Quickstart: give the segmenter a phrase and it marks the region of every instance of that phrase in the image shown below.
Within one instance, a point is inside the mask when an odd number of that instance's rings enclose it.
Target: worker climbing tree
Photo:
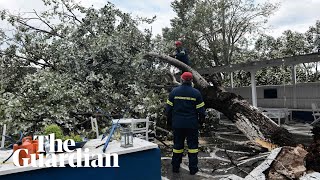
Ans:
[[[184,63],[185,63],[185,64],[190,66],[190,62],[189,60],[188,53],[187,49],[182,46],[182,42],[180,41],[175,41],[175,45],[176,47],[175,52],[170,56],[173,57]]]

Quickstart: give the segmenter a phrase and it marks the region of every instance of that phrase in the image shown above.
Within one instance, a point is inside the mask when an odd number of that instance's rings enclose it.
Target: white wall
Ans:
[[[282,86],[284,85],[270,86],[257,86],[257,101],[258,107],[282,108],[284,107],[292,109],[311,109],[311,103],[316,103],[320,106],[320,83],[319,82],[315,83],[300,83],[295,85],[290,85]],[[251,87],[240,87],[238,88],[226,88],[227,91],[233,92],[241,96],[246,99],[252,104],[251,95]],[[279,98],[273,99],[264,99],[264,89],[271,89],[277,89],[277,97]],[[294,105],[294,92],[296,92],[296,108]],[[296,91],[293,90],[296,88]]]

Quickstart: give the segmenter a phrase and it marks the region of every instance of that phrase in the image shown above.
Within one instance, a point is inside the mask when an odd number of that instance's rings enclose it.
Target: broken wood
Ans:
[[[308,152],[301,147],[297,146],[298,147],[283,147],[282,150],[276,159],[271,166],[270,170],[268,173],[268,179],[276,179],[280,180],[293,179],[298,179],[306,172],[306,168],[304,165],[304,160]]]
[[[154,137],[154,138],[164,145],[166,148],[170,149],[172,148],[163,141],[159,138],[158,137]]]
[[[264,173],[266,170],[270,168],[270,166],[276,158],[280,152],[281,152],[282,148],[278,148],[273,150],[264,162],[263,162],[257,167],[252,171],[250,173],[245,179],[248,180],[265,180],[266,178],[265,174]]]
[[[223,113],[227,117],[235,123],[238,129],[244,133],[249,140],[253,142],[257,139],[260,139],[274,143],[281,146],[289,145],[290,146],[296,144],[294,140],[292,135],[285,129],[279,126],[273,121],[265,115],[257,108],[250,104],[240,96],[233,93],[227,92],[217,81],[213,81],[211,86],[198,72],[187,65],[175,59],[168,56],[153,52],[150,52],[145,55],[145,59],[151,59],[156,58],[160,60],[170,64],[180,69],[180,70],[192,72],[194,78],[194,82],[197,88],[201,91],[207,108],[212,108],[217,110]]]
[[[173,136],[173,134],[169,131],[160,127],[156,126],[158,127],[155,127],[155,129],[162,131],[166,133],[167,133],[168,136]]]
[[[226,150],[224,151],[230,161],[231,165],[235,167],[239,170],[247,174],[248,176],[249,173],[241,168],[239,166],[227,152]]]

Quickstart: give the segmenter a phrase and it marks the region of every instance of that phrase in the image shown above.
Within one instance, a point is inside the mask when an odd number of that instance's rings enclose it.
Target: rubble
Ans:
[[[306,171],[306,168],[304,164],[304,160],[308,152],[306,150],[299,146],[295,147],[283,147],[282,150],[275,160],[272,164],[268,173],[268,179],[286,180],[287,179],[297,179],[303,175]]]
[[[306,166],[308,170],[312,170],[315,171],[320,172],[320,123],[318,123],[313,127],[312,131],[313,135],[313,143],[309,146],[308,151],[309,152],[306,158]]]
[[[307,126],[303,123],[295,123],[290,125],[290,131],[305,146],[300,145],[295,147],[286,146],[274,149],[270,152],[264,151],[259,151],[251,147],[248,143],[248,139],[236,128],[234,124],[227,120],[221,120],[219,125],[216,129],[211,131],[212,135],[211,137],[203,135],[199,141],[200,142],[199,163],[200,172],[195,176],[190,177],[188,170],[188,160],[187,156],[184,156],[180,174],[171,174],[171,156],[171,149],[163,147],[162,150],[163,155],[162,160],[162,171],[163,177],[172,180],[180,179],[186,180],[190,179],[195,180],[199,179],[204,180],[226,179],[237,180],[258,180],[275,179],[279,180],[284,179],[298,179],[309,180],[320,179],[319,174],[307,170],[311,170],[305,164],[307,157],[311,155],[308,151],[314,145],[311,133],[311,126]],[[312,153],[315,156],[310,159],[316,159],[320,155]],[[320,132],[316,127],[312,130],[315,131]],[[165,142],[171,146],[170,140]],[[314,133],[316,137],[319,134]],[[307,150],[303,147],[309,147]],[[320,165],[317,163],[313,165]]]
[[[270,166],[274,160],[278,155],[281,152],[282,148],[276,148],[278,149],[274,149],[266,159],[264,162],[263,162],[256,168],[252,171],[251,170],[250,174],[245,177],[245,180],[257,180],[257,179],[261,180],[265,180],[266,178],[266,177],[264,173],[266,170],[270,168]]]
[[[320,178],[320,173],[316,172],[312,172],[314,173],[307,174],[301,177],[300,180],[319,180]]]

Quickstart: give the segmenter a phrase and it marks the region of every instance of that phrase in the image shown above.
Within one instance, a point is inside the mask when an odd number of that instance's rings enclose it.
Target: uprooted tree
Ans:
[[[44,11],[37,11],[14,13],[7,10],[0,10],[0,22],[7,24],[8,29],[0,29],[0,125],[7,124],[9,133],[16,133],[20,131],[27,133],[39,131],[48,124],[57,124],[67,131],[82,133],[84,128],[90,126],[89,116],[95,113],[98,108],[112,114],[120,113],[126,107],[131,107],[128,114],[133,117],[144,117],[155,114],[161,104],[157,102],[165,90],[158,90],[162,93],[153,93],[156,92],[147,86],[155,80],[149,74],[160,72],[151,67],[152,63],[144,64],[141,54],[150,51],[151,34],[148,30],[142,31],[137,27],[141,23],[151,23],[154,19],[140,18],[132,18],[130,14],[123,12],[110,3],[106,3],[102,8],[86,7],[71,0],[42,0],[45,6]],[[101,119],[99,126],[104,127],[108,125],[101,122],[106,119]]]
[[[248,102],[239,96],[233,93],[228,92],[221,86],[215,81],[213,81],[213,85],[211,85],[196,71],[190,67],[179,61],[175,59],[165,55],[158,54],[158,53],[151,52],[146,54],[145,58],[156,58],[175,66],[180,69],[185,71],[189,71],[193,73],[194,77],[194,81],[197,87],[201,92],[204,98],[205,103],[207,108],[213,108],[223,113],[227,117],[235,123],[238,129],[244,133],[251,141],[255,141],[258,139],[269,141],[276,144],[281,146],[288,145],[294,145],[295,143],[291,134],[285,129],[279,126],[273,121],[265,115],[257,108],[248,103]]]
[[[227,92],[214,81],[212,86],[199,74],[189,67],[172,58],[154,53],[147,53],[153,50],[151,34],[147,29],[144,33],[138,29],[138,23],[150,23],[154,19],[133,18],[128,14],[122,12],[110,3],[99,9],[84,7],[70,0],[42,0],[49,9],[43,12],[32,12],[17,14],[13,14],[6,10],[0,11],[0,18],[10,24],[10,34],[0,30],[1,87],[0,92],[0,125],[5,123],[9,125],[9,130],[12,132],[21,130],[25,132],[39,131],[43,126],[53,123],[71,131],[81,130],[82,125],[89,121],[80,115],[96,113],[97,107],[111,111],[117,112],[125,106],[133,107],[129,112],[132,117],[142,117],[149,116],[160,119],[158,115],[163,105],[163,100],[167,94],[164,89],[156,90],[149,86],[153,84],[165,83],[163,78],[157,78],[168,70],[167,62],[181,69],[191,71],[195,76],[195,81],[204,96],[207,107],[216,109],[235,122],[238,128],[251,140],[258,138],[268,140],[279,145],[290,145],[292,141],[290,134],[284,129],[279,127],[267,117],[240,97],[234,94]],[[141,57],[154,57],[165,62],[147,61]],[[34,25],[40,23],[41,27]]]

